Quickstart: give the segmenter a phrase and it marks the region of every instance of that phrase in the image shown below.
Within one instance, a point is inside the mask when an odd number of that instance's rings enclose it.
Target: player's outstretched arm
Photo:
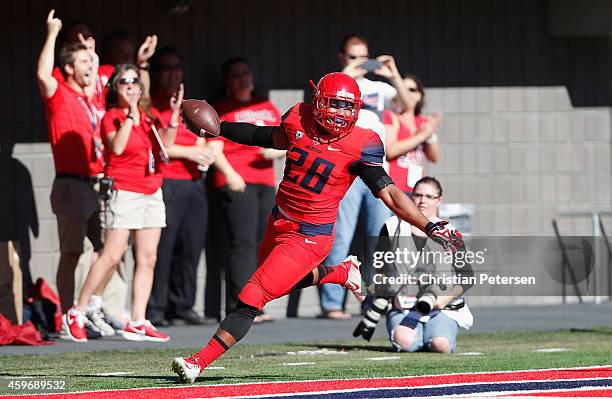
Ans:
[[[413,202],[409,199],[407,195],[401,191],[398,187],[393,184],[387,186],[378,193],[379,198],[384,202],[387,207],[403,220],[425,232],[427,232],[426,227],[430,222],[420,211]]]
[[[374,195],[380,198],[385,204],[390,209],[403,220],[425,232],[428,237],[442,245],[445,249],[455,251],[459,247],[464,247],[459,231],[451,230],[444,226],[449,222],[443,221],[435,223],[431,222],[425,217],[411,200],[394,184],[392,180],[380,165],[369,165],[362,162],[354,164],[351,168],[351,172],[359,176]]]
[[[247,123],[233,122],[222,121],[220,125],[220,135],[239,144],[284,150],[288,149],[288,141],[284,132],[281,126],[259,126]]]
[[[427,236],[441,245],[447,250],[457,251],[458,248],[464,247],[461,233],[455,230],[450,230],[445,226],[449,223],[445,221],[440,221],[435,223],[428,220],[408,197],[406,194],[393,184],[387,186],[378,193],[379,198],[397,215],[403,220],[418,228],[427,234]]]

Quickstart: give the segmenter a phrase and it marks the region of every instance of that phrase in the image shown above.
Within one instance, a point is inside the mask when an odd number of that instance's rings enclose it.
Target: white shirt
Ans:
[[[384,145],[385,141],[385,130],[383,120],[383,112],[389,106],[391,99],[396,96],[397,92],[395,88],[387,83],[379,81],[373,81],[364,77],[356,81],[360,89],[361,93],[362,106],[358,116],[356,126],[373,130],[378,134]],[[389,168],[386,156],[383,160],[383,167],[388,172]]]

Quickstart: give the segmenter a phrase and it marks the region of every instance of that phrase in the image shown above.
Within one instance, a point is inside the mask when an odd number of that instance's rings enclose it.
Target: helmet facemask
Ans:
[[[358,114],[361,106],[361,100],[355,97],[353,93],[346,91],[339,91],[333,94],[327,93],[322,93],[315,84],[311,81],[310,82],[314,90],[313,101],[313,115],[318,124],[324,128],[334,141],[346,136],[353,128],[358,118]]]

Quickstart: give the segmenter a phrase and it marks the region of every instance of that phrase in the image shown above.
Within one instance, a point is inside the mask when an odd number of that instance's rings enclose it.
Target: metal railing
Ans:
[[[612,300],[612,246],[605,232],[602,220],[602,216],[612,216],[612,208],[606,208],[604,209],[578,210],[564,210],[560,211],[558,217],[552,221],[554,231],[558,239],[562,251],[563,261],[562,281],[563,285],[563,303],[566,303],[566,280],[568,275],[574,288],[574,292],[581,303],[583,300],[583,296],[579,289],[574,270],[567,255],[567,251],[558,228],[557,220],[560,218],[581,217],[587,216],[591,218],[592,224],[593,250],[592,261],[593,267],[587,281],[594,291],[594,303],[602,303],[602,295],[597,295],[603,293],[603,274],[606,273],[607,277],[607,296],[608,300]],[[607,258],[606,265],[600,258],[604,248]]]

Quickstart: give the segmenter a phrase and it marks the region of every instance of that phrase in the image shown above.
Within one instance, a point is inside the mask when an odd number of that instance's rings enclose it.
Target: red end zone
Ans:
[[[294,395],[335,393],[334,397],[342,397],[342,391],[351,392],[359,390],[429,387],[448,388],[447,395],[452,393],[452,387],[478,384],[495,383],[509,383],[532,381],[562,382],[584,380],[597,380],[600,386],[587,389],[562,390],[552,384],[549,389],[532,389],[528,388],[516,389],[512,392],[499,392],[506,389],[488,391],[494,393],[487,395],[501,397],[520,396],[524,397],[569,396],[612,397],[612,365],[595,367],[495,372],[487,373],[469,373],[404,377],[377,378],[367,379],[299,381],[221,385],[202,385],[159,388],[146,388],[68,393],[25,395],[19,395],[20,398],[36,398],[47,397],[55,399],[113,399],[122,398],[135,399],[139,398],[146,399],[163,397],[173,399],[235,397],[279,395],[290,397]],[[0,399],[16,398],[15,394],[1,397]],[[609,379],[609,384],[605,381]]]

